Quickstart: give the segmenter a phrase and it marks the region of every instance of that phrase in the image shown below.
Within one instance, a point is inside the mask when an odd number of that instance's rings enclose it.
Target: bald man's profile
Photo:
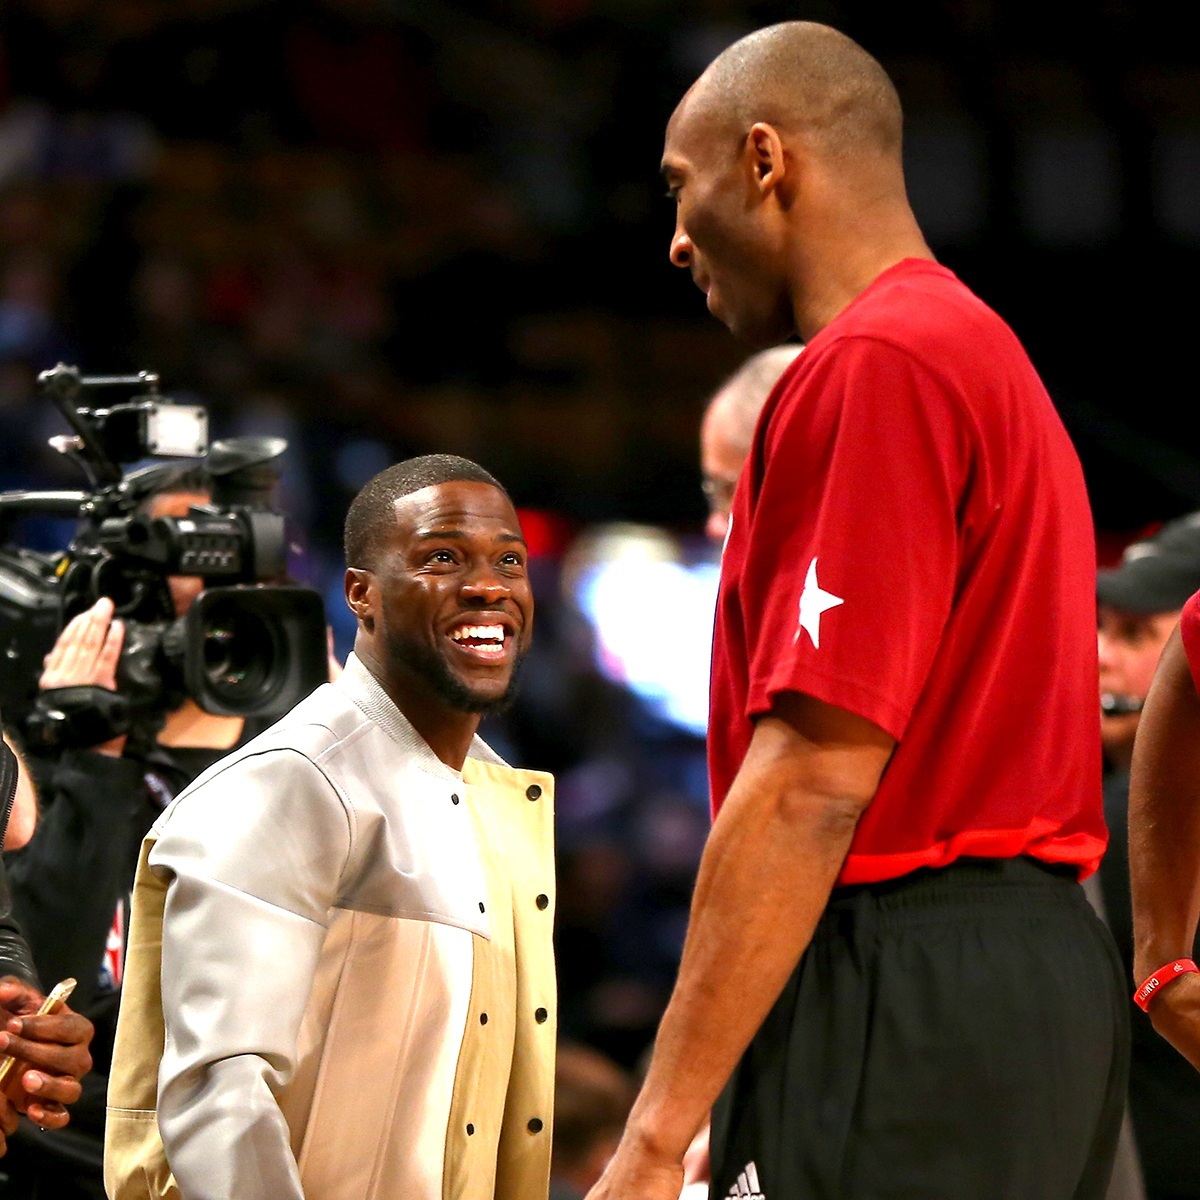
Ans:
[[[1009,327],[933,256],[909,207],[903,174],[901,102],[881,64],[845,35],[819,23],[790,22],[757,31],[722,52],[684,96],[668,123],[661,167],[678,210],[669,258],[692,275],[713,314],[755,347],[801,338],[806,346],[762,407],[734,497],[715,622],[708,745],[714,825],[701,863],[680,973],[623,1140],[589,1200],[676,1200],[686,1148],[711,1111],[711,1196],[787,1200],[1100,1200],[1105,1194],[1120,1126],[1128,1064],[1127,999],[1116,949],[1080,889],[1106,848],[1099,775],[1092,522],[1080,464],[1035,369]]]

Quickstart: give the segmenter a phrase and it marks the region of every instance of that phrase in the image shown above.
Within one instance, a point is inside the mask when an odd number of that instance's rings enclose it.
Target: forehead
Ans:
[[[209,503],[211,496],[208,492],[171,492],[160,493],[152,497],[149,507],[150,517],[186,517],[190,507]]]
[[[391,532],[393,536],[405,539],[436,531],[453,531],[496,534],[503,533],[520,534],[519,525],[515,510],[507,496],[497,488],[483,482],[455,481],[423,488],[398,499],[394,505],[395,521]]]
[[[1105,625],[1118,625],[1129,628],[1136,627],[1151,627],[1166,619],[1173,622],[1177,616],[1177,612],[1136,612],[1100,602],[1097,606],[1099,624]]]
[[[729,135],[728,122],[722,119],[716,109],[705,76],[701,76],[680,101],[668,122],[665,136],[662,167],[664,171],[703,164],[712,158],[717,148]]]

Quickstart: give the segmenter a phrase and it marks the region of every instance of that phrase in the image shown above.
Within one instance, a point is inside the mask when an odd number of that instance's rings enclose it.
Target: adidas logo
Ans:
[[[726,1200],[765,1200],[761,1190],[755,1163],[751,1160],[738,1176],[736,1182],[727,1194]]]

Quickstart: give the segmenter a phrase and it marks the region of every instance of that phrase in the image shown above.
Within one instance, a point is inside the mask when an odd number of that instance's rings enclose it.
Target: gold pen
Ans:
[[[69,978],[56,985],[45,999],[37,1012],[38,1016],[52,1013],[55,1008],[69,997],[76,986],[76,979]],[[0,1088],[5,1085],[18,1059],[11,1055],[5,1055],[0,1061]]]

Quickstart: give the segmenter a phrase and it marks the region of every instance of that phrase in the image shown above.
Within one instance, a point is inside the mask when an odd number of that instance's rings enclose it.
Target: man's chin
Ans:
[[[389,652],[398,663],[403,663],[406,671],[422,680],[431,693],[450,709],[483,716],[501,713],[511,705],[516,696],[520,659],[515,660],[505,677],[490,676],[482,687],[463,674],[442,655],[421,641],[397,638],[389,645]]]
[[[480,689],[470,687],[465,681],[459,680],[460,687],[455,689],[456,697],[455,706],[463,711],[485,716],[497,715],[507,710],[515,699],[517,690],[515,676],[510,676],[502,691],[494,688]]]
[[[731,310],[722,305],[719,299],[713,304],[710,293],[709,311],[727,327],[734,336],[757,352],[780,345],[794,335],[795,330],[777,319],[764,320],[760,315]]]
[[[439,670],[430,671],[426,677],[445,703],[458,711],[487,716],[500,714],[512,705],[517,693],[518,659],[503,678],[490,677],[476,682],[455,669],[442,658]]]

